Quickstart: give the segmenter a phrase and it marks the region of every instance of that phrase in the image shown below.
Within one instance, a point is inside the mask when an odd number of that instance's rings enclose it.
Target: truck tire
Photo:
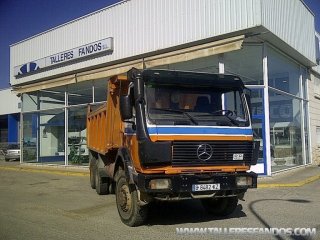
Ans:
[[[110,178],[109,190],[109,194],[115,194],[115,190],[116,184],[114,180],[113,182]]]
[[[96,189],[96,180],[95,182],[96,174],[96,169],[95,171],[94,167],[90,167],[90,184],[92,189]]]
[[[224,217],[229,215],[232,213],[233,213],[237,206],[238,202],[238,198],[236,197],[226,197],[224,198],[220,198],[202,199],[202,204],[204,208],[207,212],[216,216]]]
[[[129,184],[126,178],[124,170],[119,169],[116,176],[116,186],[115,190],[117,209],[122,222],[127,225],[133,227],[138,226],[143,224],[147,218],[148,206],[140,206],[138,203],[138,194],[135,186],[129,185]]]
[[[96,159],[95,159],[93,154],[91,150],[89,150],[89,164],[90,180],[90,184],[92,189],[95,189],[96,187]]]
[[[101,177],[99,173],[98,166],[96,166],[95,177],[95,188],[98,195],[105,195],[109,194],[109,178],[105,177]]]

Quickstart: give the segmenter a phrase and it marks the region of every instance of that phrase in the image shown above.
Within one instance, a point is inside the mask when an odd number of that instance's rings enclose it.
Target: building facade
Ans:
[[[0,109],[0,148],[6,148],[10,144],[18,144],[20,141],[20,117],[21,105],[20,98],[13,93],[11,89],[2,89],[0,92],[0,100],[1,104]]]
[[[310,127],[311,143],[311,147],[312,157],[314,164],[320,165],[320,50],[319,52],[320,46],[320,34],[316,32],[316,51],[317,55],[316,56],[317,66],[313,67],[310,72],[310,78],[308,92],[309,90],[309,99],[310,105],[309,103],[310,109],[309,107],[310,115]]]
[[[301,0],[200,0],[126,0],[17,43],[10,46],[10,82],[15,92],[21,95],[22,104],[21,119],[21,140],[23,151],[22,162],[52,163],[68,165],[73,164],[87,165],[88,161],[88,151],[86,145],[86,110],[88,104],[98,105],[106,101],[108,78],[116,74],[123,74],[133,67],[141,69],[151,68],[237,74],[251,91],[255,137],[261,141],[260,161],[252,170],[264,175],[312,163],[314,157],[312,127],[320,124],[312,120],[314,99],[310,100],[312,84],[317,84],[314,77],[312,67],[316,66],[317,56],[315,40],[314,15]]]

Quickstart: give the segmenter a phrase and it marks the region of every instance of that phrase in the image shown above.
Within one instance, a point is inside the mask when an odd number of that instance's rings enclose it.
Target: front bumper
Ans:
[[[20,154],[6,154],[5,156],[5,160],[20,159]]]
[[[253,172],[240,172],[238,173],[225,173],[195,174],[167,175],[150,175],[138,174],[135,179],[135,183],[140,191],[152,195],[163,194],[178,195],[192,193],[192,186],[195,184],[206,184],[219,183],[221,188],[217,191],[228,191],[235,194],[245,192],[249,188],[257,188],[257,174]],[[149,182],[153,179],[162,179],[160,178],[171,179],[171,186],[167,189],[150,189]],[[237,186],[236,178],[241,176],[242,177],[252,177],[252,184],[248,186]]]

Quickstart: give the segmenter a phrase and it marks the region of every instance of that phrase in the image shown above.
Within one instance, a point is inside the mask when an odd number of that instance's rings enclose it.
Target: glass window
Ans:
[[[234,74],[239,76],[245,84],[256,85],[262,85],[263,83],[262,47],[261,45],[244,45],[241,50],[233,51],[224,54],[225,73]]]
[[[224,95],[225,105],[224,110],[228,111],[232,111],[238,118],[245,119],[246,117],[244,112],[243,103],[244,101],[241,99],[242,97],[241,93],[237,90],[233,91],[227,91],[222,95]]]
[[[268,55],[268,74],[269,86],[280,90],[286,92],[290,93],[297,96],[301,96],[299,88],[300,76],[300,66],[282,54],[270,47],[267,49]],[[279,95],[275,92],[271,92],[270,96]]]
[[[109,79],[98,79],[100,80],[96,80],[93,82],[94,88],[94,102],[102,102],[107,100],[107,92],[108,94],[107,87],[108,86],[107,81]]]
[[[310,147],[309,140],[309,120],[308,105],[307,101],[305,101],[303,102],[304,114],[304,130],[305,136],[304,142],[305,140],[305,146],[306,162],[307,164],[310,163],[310,155],[309,151]]]
[[[24,113],[23,116],[22,130],[23,132],[22,144],[23,154],[22,159],[23,157],[23,162],[36,162],[38,161],[37,156],[37,129],[38,123],[39,113]]]
[[[289,83],[288,78],[289,80],[288,74],[278,74],[280,75],[275,75],[273,76],[274,78],[269,79],[269,86],[285,92],[289,92]],[[279,93],[273,93],[272,96],[277,95]]]
[[[65,162],[64,158],[65,152],[65,109],[55,109],[53,110],[40,112],[39,117],[39,133],[38,135],[39,139],[40,153],[39,151],[40,157],[40,162],[44,163],[48,163],[53,162],[56,164],[64,164]]]
[[[264,144],[265,146],[264,140],[263,123],[263,119],[257,118],[253,118],[252,121],[252,125],[254,136],[254,140],[260,142],[259,151],[259,156],[258,161],[259,163],[263,163],[264,161]]]
[[[286,95],[270,95],[269,99],[270,117],[270,131],[272,166],[272,171],[276,171],[284,169],[303,164],[302,142],[301,129],[301,100],[296,99],[289,97]],[[269,89],[269,91],[271,94],[273,90]],[[275,109],[279,109],[276,112]]]
[[[39,91],[39,96],[40,110],[52,109],[55,108],[64,107],[65,105],[65,95],[66,87],[56,87],[58,88],[53,88]]]
[[[263,89],[252,89],[250,92],[251,99],[252,119],[252,125],[254,137],[255,140],[260,142],[259,155],[259,163],[263,163],[264,159],[264,153],[265,149],[264,148],[265,144],[264,139],[265,139],[264,118],[265,118],[263,104]]]
[[[229,88],[220,89],[212,87],[212,89],[208,89],[208,87],[184,87],[180,86],[178,91],[175,86],[162,85],[162,84],[157,85],[152,83],[146,87],[148,112],[150,121],[158,124],[181,125],[195,125],[228,126],[247,126],[249,123],[249,118],[243,107],[244,101],[241,89]]]
[[[7,143],[8,141],[8,117],[6,116],[0,115],[0,143]],[[6,145],[1,145],[1,147],[4,146]],[[0,150],[2,150],[1,148]]]
[[[316,77],[314,77],[314,96],[318,98],[320,98],[320,79]]]
[[[253,115],[264,115],[263,100],[263,89],[250,89],[250,92],[249,92],[251,99],[252,116]]]
[[[33,92],[31,93],[24,93],[22,96],[22,111],[25,112],[38,110],[38,92]]]
[[[86,121],[87,107],[74,107],[68,109],[68,165],[88,165],[89,160],[88,155],[88,151],[86,139]]]
[[[92,95],[93,91],[92,87],[92,81],[83,81],[85,82],[75,83],[77,84],[68,85],[68,104],[71,105],[76,105],[81,104],[92,103]]]
[[[309,78],[308,73],[306,69],[307,68],[302,67],[301,69],[302,77],[302,82],[303,94],[303,98],[305,99],[309,98],[307,97],[308,93],[308,85],[307,83]]]

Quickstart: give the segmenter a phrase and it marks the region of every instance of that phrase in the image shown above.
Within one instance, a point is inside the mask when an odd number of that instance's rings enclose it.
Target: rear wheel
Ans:
[[[90,179],[90,184],[92,189],[95,189],[96,187],[96,159],[95,160],[94,155],[92,151],[90,149],[89,154],[89,163]]]
[[[232,214],[236,208],[238,203],[238,198],[236,197],[226,197],[224,198],[220,198],[202,199],[202,204],[205,210],[209,213],[214,215],[223,217]]]
[[[138,194],[135,186],[129,184],[126,178],[125,173],[122,169],[119,169],[117,173],[116,180],[116,186],[115,191],[117,208],[122,222],[131,227],[142,225],[146,219],[147,215],[148,207],[146,206],[140,206],[138,203]]]
[[[95,189],[96,187],[96,180],[95,182],[96,174],[96,169],[95,171],[94,167],[90,167],[90,184],[92,189]]]
[[[101,177],[99,173],[99,169],[97,165],[96,167],[95,176],[95,187],[97,194],[102,195],[110,194],[109,193],[109,183],[110,181],[108,177]]]
[[[113,182],[110,178],[109,190],[109,194],[115,194],[115,190],[116,184],[114,180]]]

